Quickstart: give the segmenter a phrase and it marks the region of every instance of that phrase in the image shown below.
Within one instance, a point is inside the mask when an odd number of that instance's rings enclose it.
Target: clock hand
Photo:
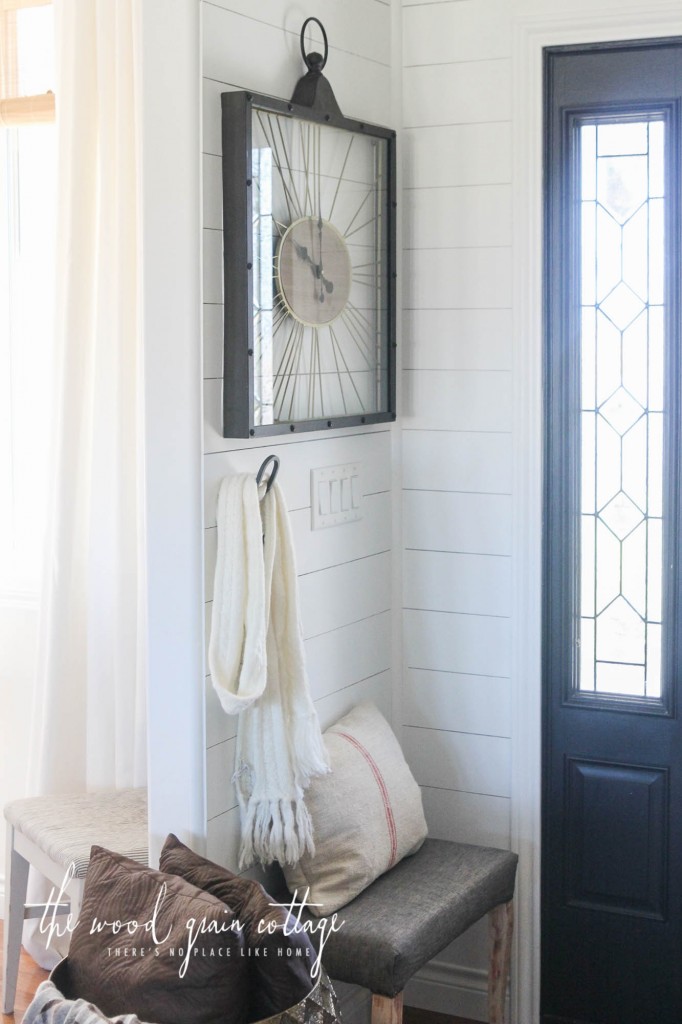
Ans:
[[[327,293],[330,294],[334,291],[334,284],[330,280],[326,278],[322,270],[322,264],[318,264],[314,266],[316,278],[321,281],[320,296],[320,301],[324,302],[324,294],[321,287],[323,286]]]
[[[297,254],[304,262],[308,262],[315,271],[316,266],[308,253],[307,247],[300,244],[294,239],[292,239],[295,250]]]
[[[321,212],[318,218],[318,251],[319,255],[318,274],[318,278],[325,280],[322,267],[322,223]],[[320,302],[324,302],[324,293],[321,286],[319,296]]]
[[[317,276],[321,281],[328,294],[333,293],[334,284],[326,278],[323,272],[322,253],[322,239],[323,221],[320,214],[317,221],[318,231],[318,248],[320,261],[316,266]],[[320,301],[324,302],[324,294],[320,289]]]
[[[322,263],[316,264],[312,259],[308,253],[307,247],[302,245],[293,239],[294,248],[297,254],[302,260],[310,265],[312,271],[317,279],[321,281],[328,294],[331,294],[334,288],[333,282],[329,281],[324,275],[322,269]],[[324,294],[321,289],[320,294],[320,301],[324,301]]]

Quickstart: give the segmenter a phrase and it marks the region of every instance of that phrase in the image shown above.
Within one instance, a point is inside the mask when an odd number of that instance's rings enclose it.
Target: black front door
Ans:
[[[682,1020],[682,769],[680,489],[681,463],[680,252],[682,40],[659,41],[546,51],[546,459],[545,468],[543,898],[542,923],[542,1022],[588,1022],[592,1024],[680,1024]]]

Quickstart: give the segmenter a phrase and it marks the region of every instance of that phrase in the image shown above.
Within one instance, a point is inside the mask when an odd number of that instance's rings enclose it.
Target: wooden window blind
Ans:
[[[18,18],[22,10],[50,5],[52,0],[0,0],[0,127],[12,127],[55,122],[55,97],[52,91],[30,95],[21,95],[19,55]]]

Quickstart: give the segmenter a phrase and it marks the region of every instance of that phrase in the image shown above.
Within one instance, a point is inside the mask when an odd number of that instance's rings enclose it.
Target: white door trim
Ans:
[[[516,952],[513,969],[512,1020],[517,1024],[536,1024],[539,1020],[540,974],[541,638],[542,435],[543,427],[542,368],[543,114],[542,51],[547,46],[682,35],[682,11],[678,0],[613,9],[565,10],[536,15],[518,15],[513,28],[513,126],[514,288],[513,423],[514,455],[513,490],[513,597],[514,619],[512,657],[513,710],[512,747],[512,846],[520,855],[516,902]]]

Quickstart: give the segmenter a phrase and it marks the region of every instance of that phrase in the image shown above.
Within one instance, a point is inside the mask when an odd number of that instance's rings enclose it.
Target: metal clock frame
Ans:
[[[396,180],[396,134],[394,130],[344,117],[331,103],[328,111],[249,92],[240,91],[221,94],[222,116],[224,328],[223,413],[223,437],[255,437],[390,422],[396,420],[396,215],[397,203]],[[388,408],[379,412],[258,425],[253,422],[254,400],[253,234],[252,225],[252,111],[254,107],[270,112],[385,140],[387,144],[387,334]]]

